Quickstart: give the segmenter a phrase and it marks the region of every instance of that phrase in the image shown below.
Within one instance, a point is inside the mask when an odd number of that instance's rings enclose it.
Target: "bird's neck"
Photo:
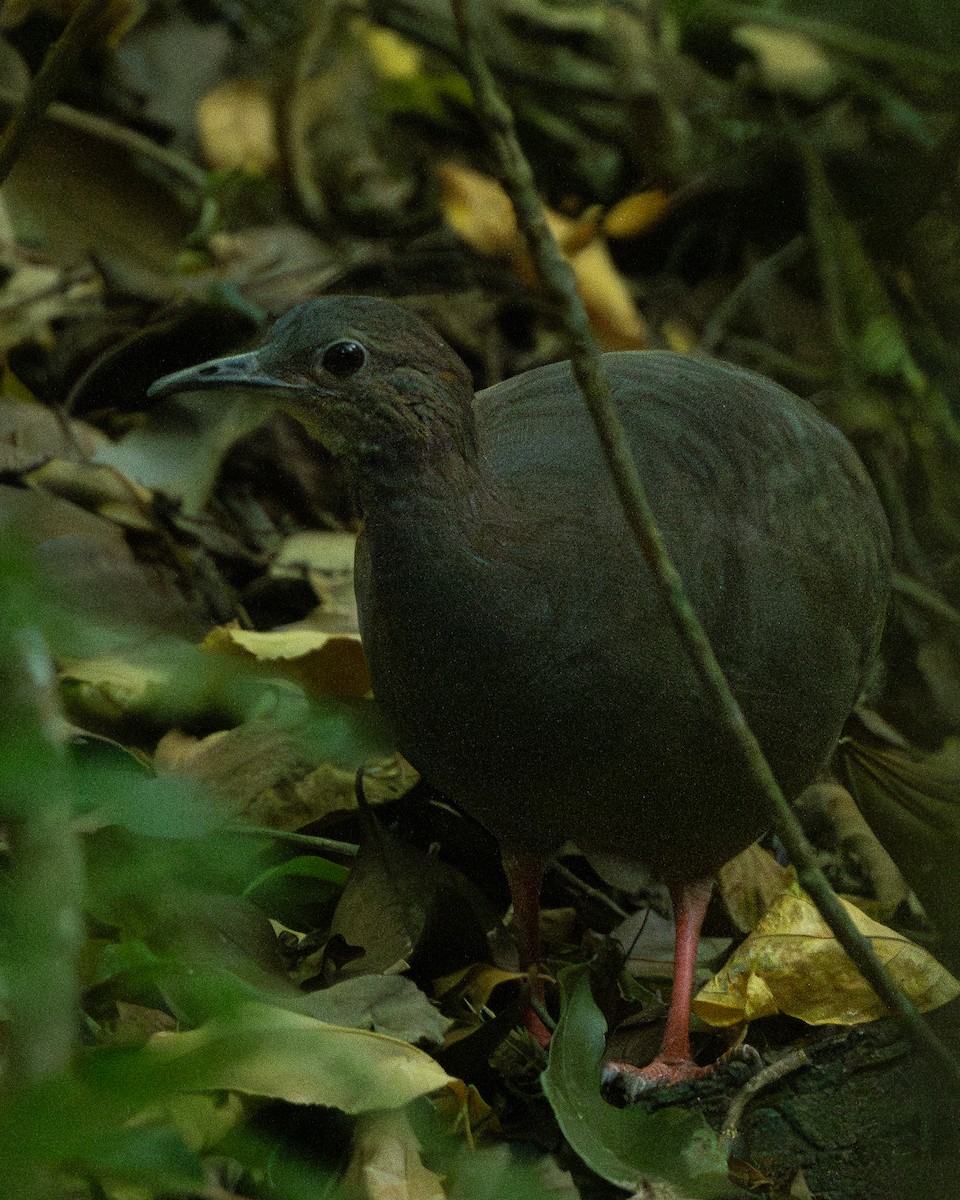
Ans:
[[[422,506],[447,508],[451,521],[469,505],[469,497],[475,483],[477,456],[472,394],[451,394],[438,384],[435,394],[428,394],[420,380],[415,393],[381,396],[365,413],[365,427],[350,438],[350,466],[359,505],[366,522],[381,515],[412,513]]]

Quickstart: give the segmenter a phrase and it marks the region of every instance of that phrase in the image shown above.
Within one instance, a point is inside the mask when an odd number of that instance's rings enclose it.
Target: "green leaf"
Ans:
[[[281,864],[268,868],[246,886],[242,894],[245,898],[262,886],[289,877],[307,878],[329,884],[333,888],[339,889],[344,886],[350,873],[349,868],[332,862],[317,855],[304,855],[289,860]]]
[[[17,1195],[16,1182],[37,1169],[82,1164],[95,1172],[130,1165],[152,1152],[157,1179],[184,1180],[191,1170],[187,1157],[163,1137],[151,1148],[132,1132],[129,1142],[117,1127],[181,1094],[225,1090],[339,1108],[348,1113],[397,1108],[446,1085],[451,1079],[429,1055],[401,1041],[363,1030],[345,1029],[266,1004],[242,1002],[229,1013],[187,1032],[158,1035],[142,1048],[100,1051],[76,1071],[51,1077],[24,1091],[6,1110],[0,1128],[0,1195]]]
[[[443,1016],[411,980],[399,975],[366,975],[340,981],[312,995],[311,1015],[338,1026],[373,1029],[382,1034],[412,1043],[424,1040],[439,1044],[452,1022]]]
[[[225,1019],[216,1019],[188,1032],[158,1035],[143,1050],[145,1069],[165,1077],[173,1089],[188,1091],[227,1090],[337,1108],[349,1113],[396,1108],[446,1085],[451,1079],[429,1055],[399,1040],[368,1031],[335,1026],[289,1010],[258,1003],[244,1003]]]
[[[612,1107],[600,1095],[600,1080],[606,1025],[592,998],[587,967],[575,966],[559,974],[563,1003],[560,1020],[552,1041],[548,1066],[542,1077],[543,1088],[564,1134],[573,1149],[594,1172],[618,1187],[639,1192],[641,1181],[660,1180],[679,1188],[684,1196],[702,1200],[734,1194],[718,1139],[700,1114],[667,1108],[650,1113],[638,1107],[623,1109]]]

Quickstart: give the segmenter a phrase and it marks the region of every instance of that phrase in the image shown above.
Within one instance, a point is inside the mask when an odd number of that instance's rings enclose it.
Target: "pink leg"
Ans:
[[[539,972],[539,926],[540,896],[543,874],[543,859],[533,853],[504,849],[502,855],[503,864],[510,889],[513,907],[513,929],[518,948],[520,969],[527,971],[530,991],[541,1003],[544,998],[543,982]],[[544,1048],[550,1043],[550,1033],[536,1012],[528,1005],[524,1015],[524,1026]]]
[[[669,886],[676,922],[674,977],[673,989],[663,1041],[658,1055],[647,1067],[640,1068],[618,1063],[608,1063],[605,1074],[608,1078],[617,1073],[630,1077],[627,1090],[635,1092],[651,1086],[677,1083],[698,1078],[709,1073],[712,1067],[700,1067],[692,1061],[689,1038],[689,1021],[696,959],[702,925],[712,891],[712,880],[700,880],[689,884]]]

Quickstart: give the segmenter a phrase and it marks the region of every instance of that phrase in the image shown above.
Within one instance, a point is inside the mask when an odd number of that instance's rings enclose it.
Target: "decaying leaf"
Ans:
[[[291,535],[283,543],[277,552],[270,570],[271,575],[279,577],[307,577],[320,602],[322,608],[309,616],[312,625],[329,633],[358,633],[359,628],[353,576],[356,535],[339,531],[308,531]]]
[[[462,1129],[471,1148],[482,1139],[500,1132],[500,1122],[494,1109],[487,1103],[474,1085],[467,1085],[463,1080],[455,1079],[434,1098],[434,1106],[451,1129]]]
[[[652,908],[638,910],[623,921],[610,934],[623,948],[627,955],[626,968],[632,976],[643,978],[672,978],[674,968],[675,922],[662,917]],[[709,964],[715,965],[730,946],[730,939],[721,937],[702,937],[699,944],[697,962],[703,978],[710,976]]]
[[[182,289],[177,270],[178,255],[195,219],[188,205],[154,173],[145,170],[137,154],[93,134],[50,121],[40,126],[28,141],[5,185],[6,198],[14,221],[33,230],[45,256],[54,266],[69,268],[85,263],[90,255],[133,293],[151,298],[168,297]]]
[[[851,1025],[878,1019],[888,1013],[834,937],[809,897],[797,887],[780,898],[714,979],[695,998],[692,1011],[713,1025],[726,1026],[782,1012],[811,1024]],[[840,898],[859,930],[867,937],[897,983],[921,1012],[936,1008],[960,996],[960,984],[928,952],[892,930],[870,919],[852,904]]]
[[[525,973],[505,970],[485,963],[475,963],[463,969],[434,981],[433,990],[438,999],[442,1001],[448,1011],[457,1010],[459,1018],[475,1026],[479,1021],[481,1012],[488,1004],[494,990],[505,982],[517,982],[525,978]]]
[[[159,771],[174,772],[202,783],[223,806],[225,813],[241,817],[252,802],[281,781],[305,773],[308,759],[304,752],[302,729],[263,718],[245,722],[233,729],[216,731],[199,740],[178,730],[170,730],[160,739],[153,763]]]
[[[111,466],[53,460],[26,475],[25,482],[30,486],[62,497],[124,527],[142,532],[151,532],[156,528],[151,511],[152,498],[149,491],[129,479]]]
[[[3,396],[0,400],[0,472],[13,473],[37,467],[50,458],[80,461],[92,457],[99,448],[109,443],[106,437],[93,427],[81,421],[59,418],[48,407]]]

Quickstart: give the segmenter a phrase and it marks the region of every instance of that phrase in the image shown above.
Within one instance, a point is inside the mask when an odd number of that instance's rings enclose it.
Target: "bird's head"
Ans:
[[[298,305],[278,320],[259,349],[213,360],[162,377],[147,392],[152,398],[213,389],[266,389],[275,393],[278,407],[294,416],[308,432],[334,452],[360,461],[400,449],[466,450],[472,443],[472,380],[463,362],[432,328],[400,305],[376,297],[330,296]]]

